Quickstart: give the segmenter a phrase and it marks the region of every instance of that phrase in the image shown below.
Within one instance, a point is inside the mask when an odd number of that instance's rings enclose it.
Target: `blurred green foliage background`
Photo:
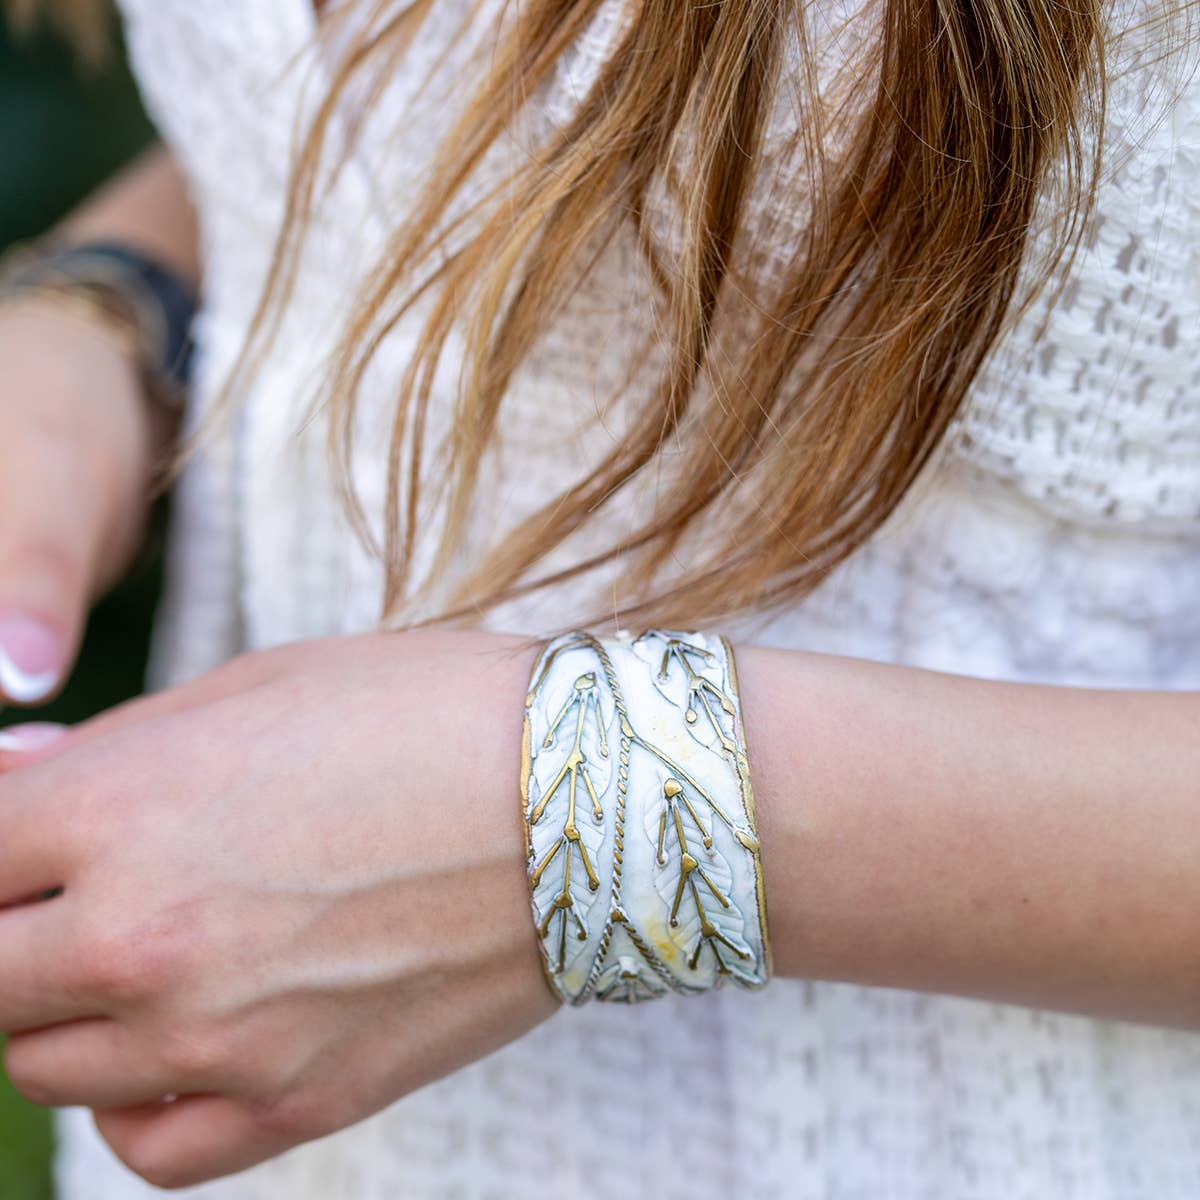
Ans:
[[[9,34],[0,18],[0,249],[40,234],[113,170],[145,146],[153,135],[118,50],[104,70],[80,68],[68,48],[47,35],[18,39]],[[38,711],[8,709],[0,715],[0,725],[31,719],[76,722],[141,690],[149,622],[158,587],[158,554],[149,549],[125,583],[97,606],[92,618],[80,662],[62,696]],[[52,1194],[49,1166],[52,1140],[49,1115],[23,1102],[0,1076],[0,1200],[47,1200]]]

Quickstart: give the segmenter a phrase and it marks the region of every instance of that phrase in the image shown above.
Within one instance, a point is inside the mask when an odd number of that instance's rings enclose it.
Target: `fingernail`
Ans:
[[[10,614],[0,618],[0,689],[10,699],[19,703],[32,703],[47,697],[57,684],[63,668],[64,650],[62,638],[42,623],[19,614]]]
[[[68,727],[60,724],[31,722],[12,726],[0,731],[0,752],[26,753],[43,748],[61,739],[68,731]]]

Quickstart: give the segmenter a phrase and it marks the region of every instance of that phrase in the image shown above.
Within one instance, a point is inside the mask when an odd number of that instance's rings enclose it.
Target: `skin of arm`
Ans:
[[[89,242],[114,242],[128,247],[162,264],[198,293],[202,273],[197,215],[191,202],[185,177],[169,150],[159,144],[146,151],[89,196],[51,232],[51,237],[68,245]],[[171,417],[142,402],[139,387],[134,400],[142,417],[149,416],[149,425],[143,436],[143,446],[148,445],[148,463],[159,462],[168,454],[176,433]],[[126,567],[129,555],[115,538],[106,571],[101,576],[101,584],[108,583]],[[135,526],[140,529],[140,513],[135,513]]]
[[[542,975],[529,901],[518,783],[523,700],[537,647],[528,640],[486,633],[411,631],[306,642],[241,657],[189,685],[129,704],[76,729],[40,752],[0,755],[6,834],[0,849],[0,1029],[12,1030],[5,1061],[16,1086],[37,1103],[88,1105],[117,1155],[149,1181],[175,1187],[234,1171],[357,1121],[524,1033],[558,1009]],[[1200,695],[1118,692],[1004,684],[814,654],[741,646],[737,653],[777,974],[933,990],[1200,1029]]]
[[[1200,1029],[1200,751],[1200,693],[1109,691],[1002,683],[859,660],[744,647],[739,660],[759,805],[772,933],[779,968],[785,974],[958,994],[1163,1025]]]
[[[106,240],[124,243],[163,263],[195,288],[199,286],[201,273],[197,220],[182,172],[169,151],[160,145],[145,152],[95,192],[61,222],[54,234],[69,242]]]

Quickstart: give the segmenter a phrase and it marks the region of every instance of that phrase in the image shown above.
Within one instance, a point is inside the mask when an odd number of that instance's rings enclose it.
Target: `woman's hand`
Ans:
[[[1,779],[0,900],[12,906],[0,913],[0,1028],[14,1031],[5,1056],[15,1086],[39,1104],[91,1106],[102,1134],[131,1168],[160,1186],[180,1185],[232,1172],[350,1124],[523,1033],[557,1009],[542,974],[529,906],[518,788],[522,702],[534,651],[522,640],[489,635],[409,632],[310,642],[241,658],[189,686],[128,705],[73,731],[39,761],[9,754],[5,764],[28,763]],[[60,888],[53,899],[19,903]]]
[[[0,699],[25,704],[43,702],[61,685],[76,651],[91,599],[124,568],[136,547],[145,515],[151,440],[148,412],[134,365],[111,336],[79,319],[54,314],[43,302],[10,301],[0,305],[0,598]]]

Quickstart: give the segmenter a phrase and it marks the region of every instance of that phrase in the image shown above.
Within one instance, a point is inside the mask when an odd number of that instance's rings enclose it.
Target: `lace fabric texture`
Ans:
[[[180,1194],[215,1200],[385,1200],[632,1196],[884,1200],[1190,1200],[1200,1195],[1200,1036],[948,997],[779,979],[758,996],[724,993],[615,1011],[599,1005],[561,1014],[520,1041],[351,1129],[236,1178]],[[1015,324],[987,363],[941,455],[886,527],[811,598],[788,612],[726,629],[731,636],[993,677],[1112,687],[1200,688],[1200,86],[1189,61],[1153,62],[1159,47],[1132,36],[1110,85],[1105,171],[1086,241],[1040,339],[1038,305]],[[347,527],[325,461],[323,430],[301,422],[358,285],[426,169],[476,46],[495,36],[486,4],[464,37],[456,37],[468,0],[441,0],[386,92],[317,217],[294,296],[266,362],[231,427],[184,476],[176,509],[169,588],[157,635],[155,677],[161,685],[191,677],[245,648],[373,627],[378,615],[380,571]],[[292,135],[327,83],[330,51],[316,48],[309,0],[123,0],[131,49],[150,106],[189,174],[203,222],[207,279],[195,413],[209,404],[236,357],[264,277],[284,200]],[[634,245],[618,237],[515,380],[503,440],[487,469],[485,510],[462,546],[462,564],[591,465],[621,424],[595,414],[620,385],[649,302]],[[382,511],[385,477],[376,446],[417,327],[406,321],[388,339],[365,384],[354,475],[368,513]],[[155,1194],[118,1166],[81,1112],[63,1115],[59,1173],[63,1200],[126,1200]],[[533,120],[560,121],[595,72],[620,22],[613,0],[534,105]],[[589,576],[490,615],[490,627],[537,632],[593,608],[606,580]],[[766,263],[804,221],[801,202],[774,189],[755,203]],[[653,481],[622,495],[568,554],[607,540],[652,493]],[[434,388],[431,435],[444,435],[455,381],[453,344]],[[853,10],[812,6],[830,47],[848,52]],[[429,533],[418,546],[418,569],[433,553]],[[1143,11],[1136,3],[1118,17],[1130,29]],[[521,153],[519,135],[496,154]]]

